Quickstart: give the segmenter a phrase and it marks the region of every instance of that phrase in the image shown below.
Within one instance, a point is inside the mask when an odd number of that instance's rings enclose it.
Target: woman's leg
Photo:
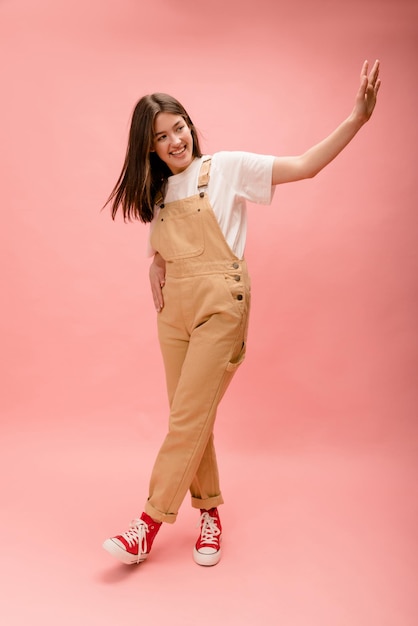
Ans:
[[[192,506],[197,509],[208,510],[223,503],[219,481],[219,474],[214,444],[214,437],[212,432],[199,466],[194,478],[190,486],[190,491],[192,499]]]
[[[210,317],[202,324],[195,328],[191,335],[175,391],[172,398],[168,433],[157,457],[151,477],[149,497],[144,510],[156,521],[174,522],[181,504],[196,475],[202,477],[202,473],[198,471],[209,442],[212,436],[217,407],[242,357],[246,323],[239,311],[234,309],[218,313]],[[211,502],[214,507],[223,502],[221,493],[214,495]],[[172,357],[167,355],[164,362],[171,367],[168,363]],[[164,324],[160,328],[160,334],[164,335]],[[172,380],[174,375],[168,373],[168,379]]]

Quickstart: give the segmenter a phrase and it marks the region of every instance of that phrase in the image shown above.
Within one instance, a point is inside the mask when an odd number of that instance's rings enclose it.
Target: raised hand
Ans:
[[[360,87],[356,97],[353,114],[361,123],[365,123],[370,119],[376,104],[377,95],[382,81],[379,78],[379,70],[380,64],[378,60],[376,60],[369,74],[368,72],[369,66],[368,61],[365,61],[362,68],[360,78]]]

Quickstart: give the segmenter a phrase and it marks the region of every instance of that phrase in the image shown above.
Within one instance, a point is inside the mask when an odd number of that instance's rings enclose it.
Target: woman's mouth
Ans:
[[[183,147],[177,150],[173,151],[170,152],[170,155],[176,157],[178,157],[184,154],[186,150],[186,146],[183,146]]]

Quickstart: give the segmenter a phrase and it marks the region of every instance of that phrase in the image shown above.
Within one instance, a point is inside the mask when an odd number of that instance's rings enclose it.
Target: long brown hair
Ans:
[[[196,129],[184,107],[173,97],[164,93],[155,93],[150,95],[143,96],[138,102],[133,111],[125,160],[120,176],[105,205],[111,202],[111,213],[114,220],[119,207],[123,209],[124,221],[138,219],[144,222],[149,222],[153,220],[155,198],[159,191],[163,192],[166,182],[171,173],[167,165],[159,158],[155,152],[151,152],[154,140],[154,122],[158,113],[165,112],[181,115],[190,129],[193,139],[193,157],[202,157]]]

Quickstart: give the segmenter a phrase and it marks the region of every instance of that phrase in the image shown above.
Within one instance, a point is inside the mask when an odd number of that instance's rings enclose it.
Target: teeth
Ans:
[[[185,151],[185,147],[180,150],[176,151],[172,151],[172,153],[170,154],[174,155],[178,155],[184,152]]]

